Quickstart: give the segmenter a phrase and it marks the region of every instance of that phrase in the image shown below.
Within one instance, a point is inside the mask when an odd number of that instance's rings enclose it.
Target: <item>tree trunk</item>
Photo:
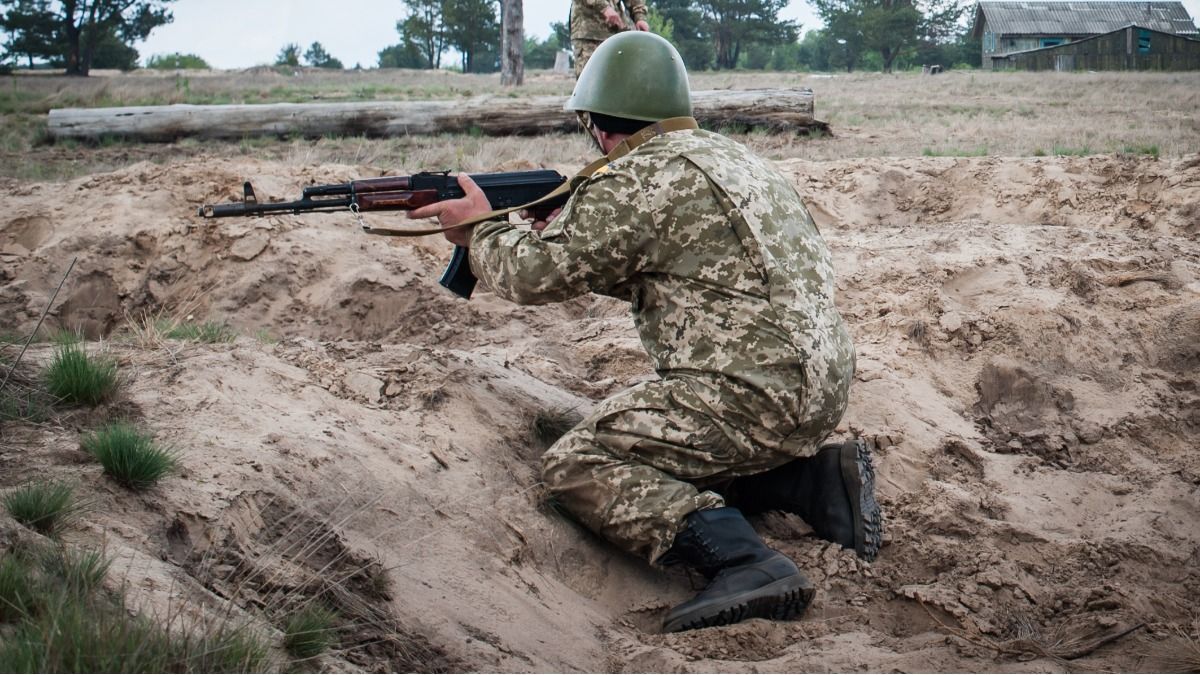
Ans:
[[[413,101],[240,105],[188,105],[50,110],[47,128],[52,138],[98,139],[109,135],[143,141],[171,141],[188,136],[203,139],[240,139],[250,137],[300,135],[314,139],[328,135],[385,137],[447,133],[480,133],[486,135],[528,135],[578,131],[576,115],[562,111],[564,99],[559,96],[482,96],[453,101]],[[809,88],[790,89],[722,90],[693,92],[694,115],[705,129],[766,129],[779,132],[805,133],[816,129],[827,130],[829,126],[814,119],[813,93]]]
[[[502,23],[501,30],[502,41],[501,48],[501,85],[519,86],[523,84],[524,69],[523,62],[524,43],[523,18],[523,0],[501,0]]]

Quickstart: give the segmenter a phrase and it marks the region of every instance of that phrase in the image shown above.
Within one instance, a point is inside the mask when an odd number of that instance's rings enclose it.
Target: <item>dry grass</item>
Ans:
[[[695,89],[782,87],[808,86],[815,90],[817,117],[832,124],[832,137],[809,138],[759,133],[735,135],[760,153],[773,159],[801,158],[817,161],[888,156],[956,155],[1037,156],[1056,154],[1156,154],[1167,158],[1200,152],[1200,73],[1000,73],[955,71],[934,77],[915,74],[698,73],[692,77]],[[69,143],[45,146],[43,113],[52,107],[188,103],[442,99],[487,94],[518,96],[569,93],[574,80],[543,71],[530,73],[522,89],[501,88],[497,75],[470,75],[423,71],[301,71],[295,76],[264,68],[242,72],[136,73],[79,79],[43,76],[8,76],[0,102],[5,130],[0,137],[0,175],[29,180],[55,180],[125,166],[137,161],[166,162],[199,155],[248,156],[296,164],[333,163],[368,165],[390,173],[442,167],[478,172],[550,165],[568,171],[591,160],[595,152],[583,134],[528,138],[484,138],[464,135],[304,140],[252,139],[240,142],[201,143],[190,139],[169,145],[103,143],[95,147]]]

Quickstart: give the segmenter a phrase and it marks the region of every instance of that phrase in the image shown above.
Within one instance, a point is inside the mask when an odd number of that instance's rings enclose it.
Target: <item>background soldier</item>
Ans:
[[[644,0],[573,0],[570,16],[571,42],[574,54],[575,66],[575,74],[578,78],[584,67],[600,43],[613,35],[631,28],[641,31],[650,31],[646,19],[648,11]]]
[[[868,448],[860,441],[821,447],[844,413],[854,369],[853,343],[835,306],[831,255],[793,185],[771,165],[731,139],[696,128],[687,77],[680,54],[663,37],[628,31],[604,41],[580,77],[565,109],[575,111],[608,160],[580,184],[557,216],[524,229],[498,219],[447,232],[447,239],[470,248],[470,265],[482,283],[501,297],[523,304],[555,303],[592,291],[630,301],[635,323],[660,379],[642,383],[605,400],[543,455],[543,479],[551,495],[584,524],[618,546],[657,564],[686,564],[711,580],[701,594],[668,612],[663,629],[670,631],[731,623],[753,617],[792,619],[807,609],[815,588],[790,559],[765,545],[736,506],[784,509],[801,515],[818,534],[873,559],[881,542],[881,524]],[[458,175],[467,197],[414,210],[411,217],[438,216],[444,225],[458,224],[491,211],[486,196],[465,173]]]

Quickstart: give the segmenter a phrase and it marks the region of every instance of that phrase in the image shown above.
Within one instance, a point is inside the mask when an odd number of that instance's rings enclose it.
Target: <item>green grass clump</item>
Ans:
[[[284,648],[293,657],[299,659],[310,659],[322,653],[336,642],[335,624],[339,616],[334,612],[320,605],[311,605],[294,614],[289,620],[284,631]]]
[[[1158,145],[1126,145],[1122,151],[1124,154],[1145,155],[1151,156],[1157,159],[1160,155],[1160,150]]]
[[[1056,156],[1088,156],[1094,154],[1090,147],[1086,146],[1078,147],[1054,146],[1052,154]]]
[[[83,438],[82,446],[85,451],[97,458],[106,473],[119,483],[135,490],[147,489],[161,478],[176,469],[178,463],[177,452],[159,447],[151,436],[140,431],[132,425],[124,422],[111,423]]]
[[[96,552],[72,553],[65,550],[43,555],[6,553],[0,556],[0,635],[0,672],[262,672],[270,670],[267,645],[252,631],[227,623],[210,630],[167,630],[144,618],[130,615],[123,596],[98,592],[110,562]]]
[[[20,523],[49,536],[57,534],[81,509],[74,499],[74,486],[59,482],[44,481],[31,483],[6,494],[3,499],[3,504],[10,515]]]
[[[980,157],[987,156],[988,150],[985,145],[975,149],[963,149],[957,148],[941,149],[941,150],[928,147],[922,148],[922,155],[928,157],[948,156],[951,157]]]
[[[172,339],[189,340],[208,343],[223,343],[232,342],[237,334],[224,322],[207,321],[199,324],[190,322],[181,323],[170,326],[163,332],[165,337]]]
[[[116,364],[110,360],[90,358],[83,348],[75,341],[65,341],[57,348],[51,363],[45,368],[44,377],[48,392],[57,399],[69,405],[82,405],[95,406],[111,397],[117,387],[117,373]]]

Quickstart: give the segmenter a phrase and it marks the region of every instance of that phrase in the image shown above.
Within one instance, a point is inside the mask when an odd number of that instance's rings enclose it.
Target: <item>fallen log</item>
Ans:
[[[90,140],[112,137],[141,141],[168,142],[187,137],[212,140],[230,140],[266,136],[358,136],[381,137],[451,133],[473,133],[487,135],[534,135],[577,130],[576,115],[561,110],[565,99],[558,96],[513,97],[488,95],[459,100],[387,101],[328,103],[233,105],[178,105],[77,109],[52,109],[48,115],[48,132],[52,138]],[[693,92],[695,116],[702,127],[712,129],[765,129],[777,132],[806,133],[829,128],[815,119],[812,89],[785,89],[715,90]]]

